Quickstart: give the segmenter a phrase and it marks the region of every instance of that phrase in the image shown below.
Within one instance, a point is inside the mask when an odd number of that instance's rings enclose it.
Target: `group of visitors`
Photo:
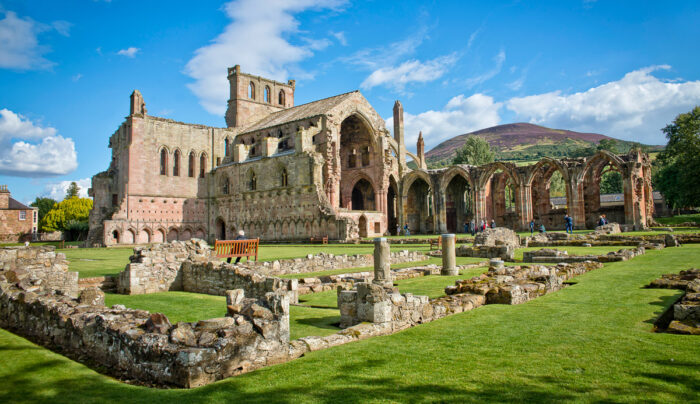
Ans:
[[[567,213],[564,218],[565,224],[565,231],[569,234],[573,234],[573,218]],[[532,236],[534,232],[537,227],[536,223],[534,219],[532,219],[529,224],[529,228]],[[540,223],[539,228],[539,233],[546,233],[546,229],[544,223]]]
[[[489,222],[482,219],[477,227],[475,220],[468,221],[470,222],[464,221],[463,232],[470,235],[474,236],[477,232],[481,232],[489,228],[496,228],[496,223],[494,219]]]
[[[609,223],[607,217],[606,219],[606,215],[602,214],[604,215],[599,216],[598,226],[603,226]]]

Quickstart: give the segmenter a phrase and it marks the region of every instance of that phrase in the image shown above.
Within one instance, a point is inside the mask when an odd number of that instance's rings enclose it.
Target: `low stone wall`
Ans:
[[[277,260],[269,262],[242,262],[238,264],[243,267],[264,274],[273,276],[317,272],[335,269],[357,268],[362,267],[369,267],[373,266],[373,254],[338,255],[323,253],[315,255],[310,254],[304,258]],[[419,252],[405,250],[391,253],[391,264],[395,264],[427,260],[429,257]]]
[[[638,247],[634,249],[623,249],[603,255],[568,255],[567,251],[552,249],[543,249],[532,251],[527,251],[523,252],[523,262],[551,263],[573,263],[589,261],[602,262],[602,263],[613,262],[626,261],[646,252],[644,247]]]
[[[180,290],[190,292],[214,295],[225,295],[227,290],[236,289],[243,289],[248,297],[261,298],[270,292],[288,295],[291,303],[297,303],[297,287],[298,281],[294,279],[284,279],[262,275],[254,271],[220,261],[197,262],[193,261],[185,261],[181,268],[181,276],[182,282]]]
[[[19,285],[25,289],[34,292],[55,290],[69,296],[77,297],[79,291],[78,282],[78,272],[68,272],[68,263],[64,253],[56,253],[54,246],[39,246],[35,247],[8,247],[0,248],[0,280],[4,280],[10,283]]]
[[[341,314],[340,327],[345,328],[364,322],[377,323],[393,323],[394,327],[405,328],[418,324],[433,321],[451,314],[471,310],[484,304],[485,300],[483,296],[468,294],[447,297],[431,300],[426,296],[415,296],[410,293],[402,294],[395,288],[388,288],[372,283],[358,283],[355,290],[339,290],[338,297],[338,306]]]
[[[663,288],[684,290],[685,294],[666,312],[654,323],[657,330],[671,333],[682,334],[700,335],[700,269],[689,269],[676,274],[667,274],[658,279],[651,282],[648,288]]]
[[[117,277],[111,276],[104,276],[100,277],[80,278],[78,283],[80,290],[91,288],[97,288],[105,292],[117,292],[117,285],[118,281]]]
[[[374,278],[374,272],[365,271],[353,273],[321,276],[317,277],[300,278],[298,286],[298,295],[317,293],[332,290],[336,290],[339,286],[343,289],[351,289],[355,284],[363,282],[371,282]],[[429,265],[405,268],[392,270],[392,280],[400,280],[432,275],[440,275],[441,266],[433,264]],[[481,263],[461,265],[456,266],[458,271],[482,267],[487,265],[486,261]]]
[[[484,296],[487,304],[520,304],[545,294],[561,289],[565,281],[573,277],[604,266],[600,263],[587,261],[573,264],[561,263],[552,267],[540,265],[506,267],[501,264],[492,265],[487,273],[467,280],[457,280],[454,286],[448,286],[444,291],[449,295],[468,293]]]
[[[513,246],[506,245],[492,246],[475,246],[471,247],[466,245],[460,245],[455,252],[456,256],[461,257],[467,257],[486,258],[490,259],[495,258],[499,258],[505,261],[514,261],[515,249]]]
[[[700,233],[647,235],[639,236],[620,234],[613,234],[609,235],[605,234],[575,234],[569,235],[565,233],[546,233],[536,235],[525,239],[524,245],[530,247],[580,246],[629,246],[659,244],[668,247],[685,244],[695,244],[700,243]]]
[[[108,308],[101,305],[92,306],[66,296],[55,295],[49,292],[34,293],[5,282],[0,282],[0,326],[48,347],[57,348],[69,356],[94,363],[116,375],[151,384],[192,388],[289,359],[289,303],[287,297],[269,293],[262,299],[245,299],[242,291],[233,292],[228,299],[228,316],[191,323],[180,322],[172,326],[165,315],[115,306]]]

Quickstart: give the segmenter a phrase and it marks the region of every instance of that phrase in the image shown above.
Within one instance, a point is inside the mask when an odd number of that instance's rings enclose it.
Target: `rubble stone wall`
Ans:
[[[374,262],[372,254],[342,255],[338,255],[323,253],[315,255],[309,255],[304,258],[278,260],[270,262],[244,262],[239,264],[246,268],[263,274],[275,276],[282,275],[316,272],[334,269],[356,268],[363,267],[372,267]],[[392,264],[421,261],[428,260],[427,256],[419,252],[403,250],[403,251],[392,252],[390,258]]]
[[[646,252],[644,247],[638,247],[633,249],[623,249],[603,255],[568,255],[567,251],[551,249],[543,249],[532,251],[527,251],[523,252],[523,262],[552,263],[573,263],[589,261],[602,262],[613,262],[626,261]]]
[[[653,281],[646,287],[651,288],[658,288],[679,289],[685,291],[684,295],[665,313],[658,319],[654,323],[657,330],[680,334],[700,335],[700,269],[688,269],[676,274],[665,274],[660,278]]]
[[[181,322],[172,326],[165,315],[115,306],[111,308],[82,304],[78,300],[48,292],[33,293],[6,282],[0,282],[0,326],[48,347],[58,347],[69,356],[76,358],[86,358],[117,375],[151,384],[176,386],[188,388],[196,387],[289,359],[289,302],[287,297],[269,293],[262,299],[237,299],[235,310],[229,310],[229,316],[190,323]]]
[[[35,292],[41,291],[56,290],[69,296],[77,297],[79,291],[78,282],[78,272],[68,272],[68,262],[64,254],[55,252],[55,246],[39,246],[35,247],[10,247],[0,248],[0,278],[12,284],[19,284],[26,289]]]

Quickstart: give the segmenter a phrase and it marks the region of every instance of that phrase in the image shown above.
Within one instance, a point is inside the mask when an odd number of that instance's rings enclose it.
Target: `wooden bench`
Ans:
[[[240,240],[216,240],[214,248],[217,258],[246,257],[249,261],[251,257],[255,257],[256,262],[258,259],[258,252],[259,238],[254,239]]]
[[[429,242],[430,246],[430,250],[433,250],[433,246],[435,246],[437,250],[441,249],[441,243],[442,237],[438,237],[437,239],[430,239]]]
[[[311,237],[310,239],[310,243],[313,243],[328,244],[328,236],[320,236],[318,237]]]

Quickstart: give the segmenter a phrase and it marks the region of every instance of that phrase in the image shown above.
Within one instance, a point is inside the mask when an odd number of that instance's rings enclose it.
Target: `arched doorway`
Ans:
[[[433,226],[433,211],[432,190],[428,183],[422,178],[416,178],[410,185],[406,193],[405,216],[406,223],[412,233],[432,233],[434,229]]]
[[[118,244],[120,242],[120,238],[119,231],[115,230],[112,233],[112,238],[114,241],[114,243]]]
[[[568,210],[569,200],[569,186],[567,173],[557,165],[552,162],[545,161],[538,164],[533,173],[531,179],[531,190],[532,214],[537,226],[544,224],[547,229],[565,229],[565,222],[564,218],[567,213],[574,214]]]
[[[367,220],[367,219],[364,215],[359,218],[359,233],[360,237],[368,237]]]
[[[375,210],[375,194],[372,185],[366,179],[360,179],[355,185],[352,190],[351,197],[351,210]]]
[[[225,221],[221,218],[217,218],[216,223],[216,238],[220,240],[226,240],[226,225]]]
[[[464,223],[472,219],[473,213],[473,197],[469,183],[462,175],[457,174],[450,180],[445,189],[445,203],[446,223],[447,231],[451,233],[460,233],[464,231]]]
[[[339,167],[341,172],[339,185],[340,193],[339,207],[358,210],[358,204],[353,204],[353,198],[360,198],[358,192],[362,192],[365,197],[361,210],[373,210],[377,207],[367,207],[367,183],[373,194],[381,190],[374,190],[366,179],[366,183],[360,184],[361,189],[356,190],[357,185],[356,181],[358,177],[363,177],[377,183],[376,179],[381,170],[380,164],[382,163],[381,154],[377,152],[373,140],[371,127],[358,115],[351,115],[342,121],[340,131]],[[374,200],[372,196],[372,206]]]
[[[604,215],[608,222],[626,223],[626,211],[628,207],[627,199],[629,195],[625,195],[623,181],[624,175],[622,166],[611,156],[604,153],[598,153],[588,163],[585,170],[583,183],[585,220],[587,228],[595,228],[598,224],[600,217]]]
[[[388,231],[392,234],[398,235],[397,230],[398,221],[397,214],[399,205],[398,204],[398,187],[395,181],[393,175],[390,179],[389,188],[387,194],[387,207],[386,211],[387,213]]]

